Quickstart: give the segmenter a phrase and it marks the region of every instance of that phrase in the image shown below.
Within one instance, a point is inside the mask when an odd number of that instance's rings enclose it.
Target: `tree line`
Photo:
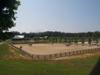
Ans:
[[[100,32],[98,31],[94,32],[90,32],[76,33],[72,33],[58,32],[48,31],[46,32],[32,33],[27,33],[23,32],[25,33],[15,32],[10,32],[8,33],[5,35],[7,39],[7,35],[8,34],[9,35],[8,38],[12,39],[10,38],[12,38],[16,35],[24,35],[25,36],[23,40],[34,40],[36,42],[44,42],[59,43],[70,43],[74,42],[75,43],[82,42],[83,45],[85,42],[89,42],[87,43],[91,44],[91,42],[99,43],[100,37]]]
[[[72,38],[70,37],[74,38],[72,37],[77,38],[90,38],[88,37],[93,38],[100,38],[100,32],[98,31],[94,32],[90,32],[76,33],[71,33],[59,32],[47,31],[47,32],[33,33],[21,33],[24,34],[26,38],[40,37],[48,36],[49,37],[63,37],[61,38],[66,37]]]

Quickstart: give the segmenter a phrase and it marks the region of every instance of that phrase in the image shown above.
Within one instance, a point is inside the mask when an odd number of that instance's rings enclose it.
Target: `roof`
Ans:
[[[12,38],[15,39],[23,39],[24,37],[24,35],[16,35]]]

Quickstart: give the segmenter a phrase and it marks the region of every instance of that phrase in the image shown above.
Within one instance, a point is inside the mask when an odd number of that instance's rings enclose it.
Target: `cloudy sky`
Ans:
[[[80,32],[95,31],[99,31],[100,29],[100,0],[21,0],[21,4],[18,11],[16,12],[18,12],[16,16],[17,16],[16,24],[17,25],[10,30],[12,31],[29,32],[37,32],[50,31],[54,31],[71,32]]]

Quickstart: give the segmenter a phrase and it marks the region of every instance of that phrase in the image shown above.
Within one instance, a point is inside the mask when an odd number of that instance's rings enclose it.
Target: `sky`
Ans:
[[[21,5],[20,5],[16,15],[17,19],[16,22],[16,26],[9,30],[11,31],[28,32],[36,32],[53,31],[70,32],[82,32],[95,31],[99,31],[100,29],[100,0],[19,0],[21,1]]]

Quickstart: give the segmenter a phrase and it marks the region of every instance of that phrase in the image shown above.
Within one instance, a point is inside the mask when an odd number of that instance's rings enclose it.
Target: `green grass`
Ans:
[[[24,54],[23,53],[23,52],[10,46],[9,47],[7,43],[3,43],[5,44],[0,45],[0,59],[8,59],[6,60],[10,59],[14,59],[17,60],[25,58],[23,59],[30,59],[30,57],[28,55]]]
[[[96,62],[98,57],[92,57],[88,59],[78,59],[74,60],[76,59],[72,60],[71,58],[71,60],[55,61],[32,61],[18,60],[14,61],[16,60],[0,60],[0,75],[88,75],[91,71]]]
[[[11,55],[11,53],[7,44],[4,44],[0,45],[0,58],[2,58],[8,55]]]
[[[24,60],[20,60],[22,59],[17,60],[13,59],[14,60],[7,59],[9,60],[1,59],[0,62],[0,75],[89,75],[89,74],[95,65],[99,57],[100,56],[92,56],[94,57],[80,58],[66,60],[56,61],[40,61]],[[8,55],[12,53],[8,51],[11,51],[9,50],[7,45],[5,44],[3,45],[1,45],[0,48],[0,57],[3,57],[4,55]]]

